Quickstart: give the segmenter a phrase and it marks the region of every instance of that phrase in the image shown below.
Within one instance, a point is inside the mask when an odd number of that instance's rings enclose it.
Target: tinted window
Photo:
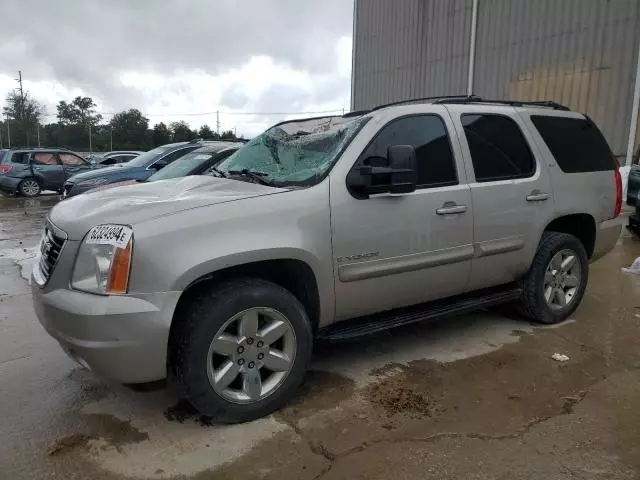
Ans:
[[[595,124],[587,119],[544,116],[531,116],[532,121],[550,150],[559,166],[564,172],[571,173],[597,171],[614,170],[616,166],[614,157],[605,139]]]
[[[140,155],[129,163],[130,166],[143,167],[155,160],[162,154],[167,151],[170,147],[165,146],[159,147],[144,153]]]
[[[397,145],[412,145],[416,152],[417,169],[418,178],[417,183],[419,187],[430,187],[457,184],[457,176],[454,158],[445,126],[441,118],[435,115],[417,115],[394,120],[385,126],[366,149],[361,158],[365,161],[369,157],[387,157],[387,151],[390,146]]]
[[[25,164],[28,162],[29,152],[15,152],[11,157],[11,161],[12,163]]]
[[[170,153],[163,157],[162,156],[162,160],[168,164],[170,164],[177,159],[194,150],[199,147],[197,145],[192,147],[182,148],[174,151]]]
[[[39,153],[35,153],[32,158],[32,162],[37,164],[48,165],[58,165],[55,153],[45,153],[41,152]]]
[[[476,179],[479,182],[529,177],[535,173],[535,160],[528,144],[517,124],[511,119],[505,116],[482,114],[464,114],[461,119],[470,151]]]
[[[84,165],[85,161],[79,157],[72,154],[62,153],[58,155],[63,165],[69,166],[73,166]]]
[[[193,152],[183,156],[171,164],[151,176],[148,181],[153,181],[181,177],[191,174],[194,169],[207,162],[212,158],[213,154],[211,153],[201,153]]]

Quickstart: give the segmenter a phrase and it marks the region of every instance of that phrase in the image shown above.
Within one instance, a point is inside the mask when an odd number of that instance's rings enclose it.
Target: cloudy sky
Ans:
[[[279,113],[349,109],[353,0],[1,0],[2,25],[0,32],[0,103],[8,91],[16,86],[17,71],[22,69],[25,88],[46,107],[49,121],[55,121],[55,106],[59,100],[70,100],[77,95],[91,95],[105,114],[138,107],[153,123],[186,120],[194,127],[207,123],[215,129],[215,114],[193,115],[221,110],[221,127],[252,135],[284,117]]]

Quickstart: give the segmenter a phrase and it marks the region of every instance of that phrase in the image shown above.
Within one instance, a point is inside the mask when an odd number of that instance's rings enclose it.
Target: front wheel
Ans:
[[[35,178],[29,177],[21,181],[18,187],[18,189],[21,195],[27,197],[35,197],[41,194],[41,188],[39,182]]]
[[[278,285],[261,280],[249,279],[227,283],[198,298],[191,306],[172,343],[177,346],[172,367],[173,376],[184,395],[199,411],[224,422],[233,423],[249,421],[267,415],[282,406],[292,397],[303,380],[312,353],[312,328],[304,308],[293,294]]]
[[[559,323],[567,318],[576,310],[585,292],[588,279],[588,258],[584,247],[580,241],[572,235],[555,232],[544,232],[530,270],[522,281],[523,295],[520,306],[521,312],[534,321],[545,324]]]

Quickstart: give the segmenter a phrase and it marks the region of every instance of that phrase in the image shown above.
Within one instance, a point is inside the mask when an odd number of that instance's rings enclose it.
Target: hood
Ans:
[[[70,240],[81,240],[89,229],[96,225],[112,223],[131,225],[153,218],[195,208],[253,197],[285,192],[290,189],[265,186],[258,184],[209,176],[191,176],[187,177],[124,186],[89,192],[60,202],[50,211],[50,218],[53,223],[66,232]]]
[[[125,164],[120,164],[118,165],[105,167],[94,165],[92,170],[78,174],[72,177],[73,182],[77,183],[85,180],[104,177],[119,176],[126,173],[128,171],[132,171],[140,169],[142,167],[136,167],[128,166]]]

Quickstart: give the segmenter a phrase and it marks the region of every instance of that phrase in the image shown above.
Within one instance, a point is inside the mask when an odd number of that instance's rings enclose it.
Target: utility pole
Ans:
[[[88,126],[89,128],[89,152],[92,153],[92,136],[91,125],[90,122]]]
[[[7,131],[8,146],[10,149],[11,145],[11,141],[10,126],[9,116],[8,114],[6,115]]]
[[[20,115],[20,119],[24,121],[24,94],[22,78],[22,74],[21,70],[18,71],[19,77],[15,80],[19,83],[20,99],[20,109],[19,113]]]
[[[39,123],[39,120],[36,124],[37,128],[37,137],[38,147],[40,147],[41,146],[40,141]]]
[[[219,111],[220,110],[216,111],[216,130],[219,137],[220,131],[220,122],[219,115]]]
[[[114,126],[110,125],[110,151],[113,151],[113,127]]]

